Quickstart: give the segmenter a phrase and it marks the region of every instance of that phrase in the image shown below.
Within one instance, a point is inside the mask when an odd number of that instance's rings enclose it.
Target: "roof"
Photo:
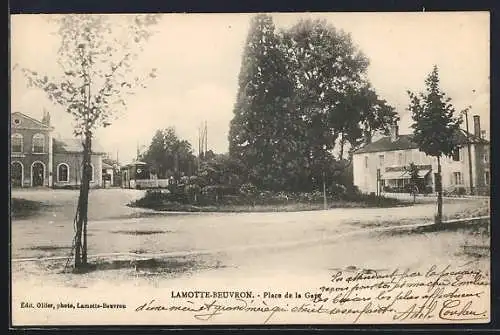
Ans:
[[[147,165],[147,163],[146,162],[138,161],[134,161],[128,164],[127,165],[127,166],[142,165]]]
[[[132,162],[121,166],[121,169],[126,169],[133,166],[142,165],[148,165],[148,163],[140,161],[134,161]]]
[[[102,169],[112,169],[114,168],[110,165],[103,162],[102,165]]]
[[[78,153],[83,152],[83,148],[81,140],[75,138],[65,139],[57,139],[53,138],[53,152],[67,152]],[[92,153],[97,154],[104,154],[105,152],[101,146],[96,142],[92,140]]]
[[[387,171],[381,175],[381,179],[387,180],[392,179],[409,179],[410,177],[409,172],[404,170],[402,171]],[[421,178],[425,177],[431,170],[430,168],[425,168],[423,169],[418,169],[418,177]]]
[[[404,135],[399,135],[396,141],[391,141],[391,137],[387,136],[383,137],[376,141],[368,144],[361,148],[357,150],[354,154],[368,153],[373,152],[382,152],[389,151],[402,150],[417,149],[418,145],[413,141],[413,134],[406,134]],[[490,143],[486,140],[469,133],[470,140],[468,140],[466,131],[461,129],[455,133],[454,140],[459,144],[466,144],[469,142],[472,144],[488,144]]]
[[[36,128],[46,130],[53,130],[54,128],[49,126],[38,120],[20,112],[15,112],[11,113],[11,118],[12,122],[11,123],[13,128],[17,128],[21,129],[26,128]],[[18,125],[13,121],[17,119],[24,119],[24,121],[23,121]]]

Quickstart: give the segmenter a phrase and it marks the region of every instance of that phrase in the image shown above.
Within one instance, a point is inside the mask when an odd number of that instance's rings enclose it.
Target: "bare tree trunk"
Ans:
[[[438,178],[438,182],[436,183],[438,186],[437,207],[437,213],[435,223],[440,224],[442,223],[443,198],[441,197],[443,196],[442,191],[442,186],[441,167],[440,158],[438,155],[437,159],[438,165],[438,172],[437,176]]]
[[[79,200],[78,204],[77,225],[76,241],[75,264],[75,269],[82,269],[88,265],[87,250],[87,234],[88,212],[88,202],[90,182],[90,178],[91,168],[90,164],[91,148],[91,134],[87,132],[85,135],[85,141],[83,153],[83,170],[80,188]]]
[[[76,218],[75,217],[76,225],[75,247],[75,269],[80,269],[82,266],[81,252],[82,246],[82,227],[81,223],[82,223],[79,217],[82,197],[82,189],[80,186],[80,192],[77,209]]]

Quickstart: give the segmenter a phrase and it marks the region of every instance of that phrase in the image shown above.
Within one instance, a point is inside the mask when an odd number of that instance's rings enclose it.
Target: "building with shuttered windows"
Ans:
[[[437,158],[428,156],[419,150],[417,144],[412,141],[413,134],[399,134],[397,124],[391,128],[390,136],[383,137],[373,142],[367,143],[353,154],[353,175],[354,183],[363,193],[404,192],[410,183],[410,176],[406,168],[412,163],[416,165],[418,169],[420,192],[436,192]],[[454,139],[459,145],[459,149],[450,157],[441,157],[443,191],[449,193],[471,193],[470,181],[472,177],[473,193],[478,194],[488,194],[490,187],[490,144],[485,138],[480,126],[480,117],[475,114],[474,119],[474,134],[461,130],[455,134]],[[469,144],[470,146],[470,169],[469,166]]]
[[[76,138],[64,139],[53,137],[54,128],[51,124],[49,112],[44,112],[41,121],[19,112],[13,112],[11,116],[11,172],[11,187],[42,187],[65,188],[78,188],[81,182],[82,171],[83,151],[82,141]],[[92,145],[91,165],[92,169],[90,187],[99,187],[103,186],[102,170],[104,150],[94,141]]]

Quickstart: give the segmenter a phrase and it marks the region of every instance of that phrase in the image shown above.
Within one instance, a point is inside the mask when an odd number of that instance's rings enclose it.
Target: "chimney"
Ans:
[[[480,115],[475,115],[473,116],[474,128],[474,135],[479,138],[481,138],[480,118],[479,116]]]
[[[390,134],[391,142],[393,142],[397,140],[399,135],[399,127],[397,123],[395,123],[390,126]]]
[[[50,126],[50,116],[49,112],[47,112],[44,110],[43,114],[42,123],[48,126]]]
[[[486,130],[481,130],[481,137],[482,139],[486,139]]]

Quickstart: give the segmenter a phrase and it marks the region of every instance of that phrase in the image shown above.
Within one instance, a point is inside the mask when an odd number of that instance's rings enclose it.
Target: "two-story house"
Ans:
[[[362,192],[366,193],[401,190],[410,182],[410,177],[406,169],[411,162],[418,167],[418,173],[420,180],[420,192],[428,191],[435,192],[436,188],[437,158],[428,156],[419,150],[417,144],[412,141],[413,135],[409,134],[403,135],[398,134],[398,125],[392,127],[390,136],[385,136],[374,142],[368,143],[353,154],[353,175],[354,183]],[[471,179],[474,194],[488,194],[490,185],[490,175],[489,142],[482,135],[479,116],[474,115],[474,135],[461,130],[456,133],[454,139],[459,145],[459,149],[450,157],[441,157],[443,191],[450,191],[462,189],[467,193],[471,192]]]
[[[41,122],[20,112],[13,112],[11,116],[11,187],[43,187],[66,188],[78,188],[81,182],[83,154],[83,149],[80,139],[66,139],[54,138],[52,134],[55,129],[51,125],[49,112],[44,112]],[[105,151],[94,141],[91,158],[92,175],[90,183],[91,187],[102,187],[102,157]]]
[[[45,112],[42,121],[37,120],[21,113],[13,113],[11,119],[11,183],[13,187],[27,187],[50,186],[52,183],[52,132],[54,128],[50,126],[50,116]]]

